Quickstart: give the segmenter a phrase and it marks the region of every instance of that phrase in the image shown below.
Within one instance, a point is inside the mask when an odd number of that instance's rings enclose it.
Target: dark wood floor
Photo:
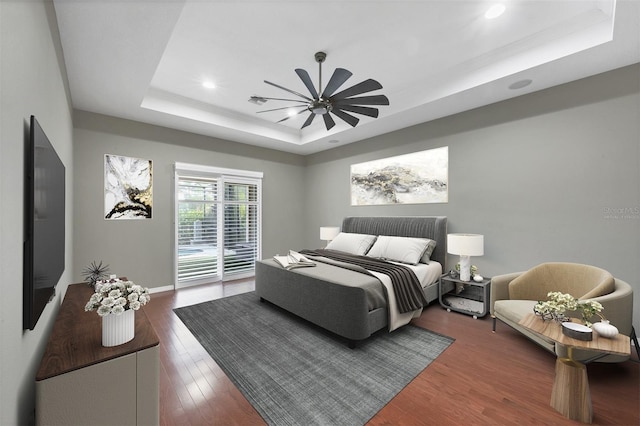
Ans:
[[[554,373],[555,357],[529,341],[506,325],[499,323],[497,332],[492,334],[490,317],[476,320],[466,315],[447,312],[436,304],[427,308],[414,324],[457,339],[454,343],[372,419],[370,425],[574,425],[581,423],[565,419],[549,405]],[[253,280],[213,284],[154,294],[151,302],[144,308],[161,341],[160,402],[161,425],[243,425],[264,424],[263,420],[176,316],[171,309],[254,290]],[[589,364],[588,369],[595,425],[640,425],[640,365],[634,352],[633,360],[618,364]]]

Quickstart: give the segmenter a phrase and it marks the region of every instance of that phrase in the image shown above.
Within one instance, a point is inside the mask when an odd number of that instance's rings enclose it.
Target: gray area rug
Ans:
[[[349,349],[343,340],[269,303],[261,303],[256,294],[252,292],[173,310],[266,421],[273,425],[358,425],[366,423],[415,377],[452,343],[453,339],[410,325],[389,333],[383,330],[360,344],[354,349]]]

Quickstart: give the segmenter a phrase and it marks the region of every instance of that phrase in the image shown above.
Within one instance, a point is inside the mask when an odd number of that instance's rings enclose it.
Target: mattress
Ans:
[[[438,262],[432,260],[428,264],[420,263],[417,265],[411,265],[398,263],[396,264],[402,265],[408,267],[413,270],[413,271],[421,284],[422,287],[425,288],[437,282],[439,278],[442,274],[442,265]]]

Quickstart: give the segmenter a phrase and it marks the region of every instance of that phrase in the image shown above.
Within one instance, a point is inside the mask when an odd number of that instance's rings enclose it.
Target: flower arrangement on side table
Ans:
[[[150,301],[149,289],[128,281],[123,281],[117,278],[113,278],[108,280],[102,280],[96,281],[95,290],[85,307],[85,311],[92,311],[97,310],[98,315],[102,317],[112,314],[119,315],[130,309],[133,310],[138,310]]]
[[[599,302],[591,300],[579,300],[569,294],[558,292],[549,292],[547,295],[550,299],[546,301],[538,301],[534,307],[534,313],[539,316],[544,320],[554,320],[558,322],[564,322],[570,319],[564,314],[569,311],[577,311],[581,313],[582,319],[587,327],[592,327],[591,318],[596,315],[605,320],[604,316],[601,314],[603,307]]]

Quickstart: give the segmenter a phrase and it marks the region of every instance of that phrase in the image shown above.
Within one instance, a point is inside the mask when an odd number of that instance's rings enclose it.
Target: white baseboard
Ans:
[[[154,287],[149,289],[149,293],[151,294],[156,293],[168,291],[173,291],[175,286],[169,285],[161,287]]]

